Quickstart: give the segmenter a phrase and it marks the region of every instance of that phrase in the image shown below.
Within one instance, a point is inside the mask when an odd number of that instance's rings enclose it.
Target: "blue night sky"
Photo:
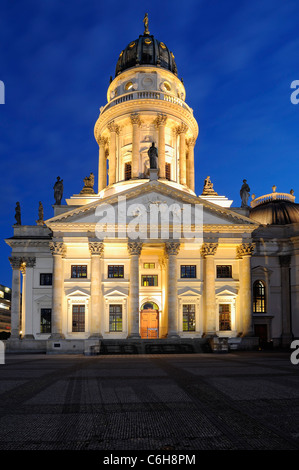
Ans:
[[[143,33],[143,16],[148,11],[150,33],[165,43],[175,56],[179,78],[183,77],[187,94],[186,101],[193,110],[199,125],[199,137],[195,148],[196,170],[196,193],[201,195],[204,178],[209,174],[217,193],[234,200],[233,206],[241,206],[239,191],[245,177],[253,193],[257,196],[271,192],[273,183],[277,186],[277,191],[288,192],[293,188],[299,200],[298,163],[299,135],[299,107],[290,102],[291,82],[299,79],[298,59],[299,55],[299,0],[212,0],[104,2],[100,0],[1,0],[0,13],[0,52],[1,56],[0,79],[5,83],[5,105],[0,105],[1,214],[0,284],[11,285],[11,269],[8,259],[10,249],[3,240],[13,235],[15,201],[20,201],[22,212],[22,224],[34,225],[38,215],[38,203],[42,200],[46,220],[53,215],[53,186],[58,175],[64,180],[64,198],[79,193],[83,186],[83,178],[92,171],[97,175],[98,147],[93,135],[93,128],[99,114],[99,108],[106,104],[106,91],[120,52],[129,43]]]

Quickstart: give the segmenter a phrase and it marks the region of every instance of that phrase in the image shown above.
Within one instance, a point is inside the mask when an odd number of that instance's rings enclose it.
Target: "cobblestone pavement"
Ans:
[[[114,356],[18,355],[6,355],[5,364],[0,366],[0,450],[128,450],[160,451],[165,449],[188,452],[194,450],[299,450],[299,366],[292,365],[289,353],[255,351],[226,354],[211,354]]]

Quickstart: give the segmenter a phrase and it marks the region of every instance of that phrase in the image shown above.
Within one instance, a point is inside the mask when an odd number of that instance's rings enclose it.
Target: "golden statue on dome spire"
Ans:
[[[145,35],[149,35],[150,33],[148,29],[148,13],[146,13],[143,20],[145,26],[144,33]]]

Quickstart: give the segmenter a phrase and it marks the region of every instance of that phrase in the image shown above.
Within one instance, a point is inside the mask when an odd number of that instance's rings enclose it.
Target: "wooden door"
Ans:
[[[159,313],[157,310],[151,309],[141,310],[141,323],[140,321],[141,327],[141,338],[145,339],[148,338],[158,338],[159,318]]]

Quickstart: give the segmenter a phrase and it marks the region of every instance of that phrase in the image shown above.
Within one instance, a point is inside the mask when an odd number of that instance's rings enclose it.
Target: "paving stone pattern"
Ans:
[[[186,452],[201,450],[299,450],[299,366],[291,364],[289,353],[256,351],[227,354],[189,354],[89,356],[71,355],[6,355],[5,364],[0,366],[0,450],[142,450],[160,451],[166,449]]]

